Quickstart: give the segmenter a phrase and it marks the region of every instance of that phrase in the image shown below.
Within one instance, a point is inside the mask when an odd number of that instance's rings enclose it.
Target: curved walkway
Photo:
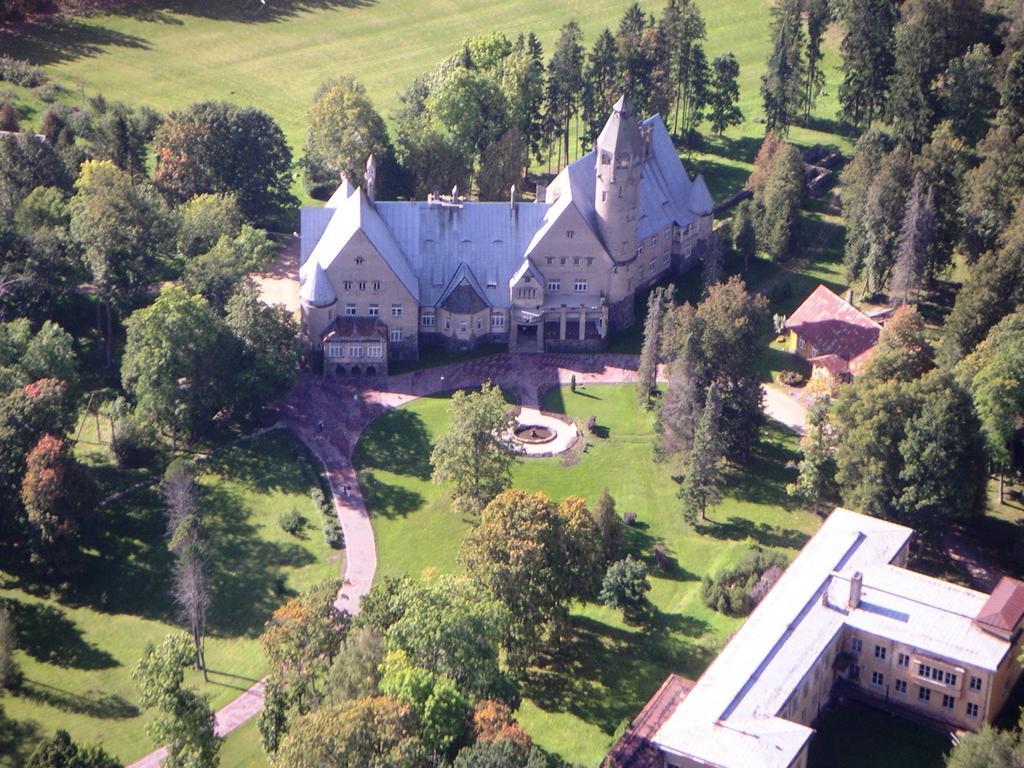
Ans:
[[[501,354],[395,376],[379,382],[383,388],[358,388],[304,374],[282,404],[282,421],[307,447],[324,468],[345,540],[346,570],[336,606],[351,613],[358,612],[361,599],[370,589],[376,568],[376,551],[372,525],[362,497],[352,457],[362,431],[380,414],[423,396],[474,386],[488,380],[520,396],[524,412],[538,412],[540,394],[555,386],[568,385],[575,376],[577,385],[635,382],[638,356],[622,354]],[[216,712],[215,732],[224,737],[258,714],[263,704],[263,681],[259,682]],[[127,768],[158,768],[167,751],[163,747],[130,764]]]

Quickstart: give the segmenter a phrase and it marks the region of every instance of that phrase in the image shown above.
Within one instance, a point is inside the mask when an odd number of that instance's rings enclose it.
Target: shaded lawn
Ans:
[[[0,696],[0,705],[17,728],[41,735],[59,726],[67,729],[76,740],[101,743],[125,762],[153,749],[143,727],[148,718],[137,710],[137,690],[129,674],[149,641],[155,643],[179,627],[168,593],[171,561],[164,542],[164,515],[158,495],[146,489],[106,509],[102,534],[88,554],[85,570],[70,596],[59,601],[37,586],[29,574],[0,570],[0,598],[12,610],[19,638],[17,658],[27,680],[21,691]],[[201,507],[211,536],[212,592],[207,653],[212,683],[203,685],[201,676],[189,671],[188,679],[210,696],[213,707],[222,706],[262,676],[265,665],[256,638],[271,612],[291,595],[322,579],[338,577],[341,558],[323,542],[319,514],[308,497],[308,488],[316,476],[301,445],[285,433],[275,432],[226,450],[205,466],[201,479]],[[278,516],[295,506],[310,522],[300,538],[287,535],[277,523]],[[16,739],[22,752],[28,752],[33,736],[24,732]],[[18,766],[18,758],[0,756],[0,765]],[[0,745],[7,727],[0,722]]]
[[[945,765],[944,757],[951,747],[949,736],[858,703],[847,703],[829,711],[817,726],[817,733],[812,740],[809,755],[809,768],[941,768]]]
[[[529,491],[543,491],[556,500],[575,493],[594,503],[606,485],[616,500],[619,513],[631,511],[638,515],[638,526],[628,529],[626,549],[649,563],[653,571],[651,599],[658,610],[649,626],[624,625],[618,613],[597,605],[579,605],[573,609],[574,637],[548,664],[529,673],[520,719],[539,744],[571,761],[595,766],[610,746],[618,727],[635,715],[670,671],[696,678],[740,622],[707,609],[700,600],[700,577],[738,560],[750,542],[785,548],[800,547],[819,524],[817,517],[792,507],[783,490],[793,473],[784,467],[794,456],[795,440],[780,428],[771,427],[752,465],[730,477],[724,502],[709,514],[714,523],[701,535],[681,522],[671,467],[652,462],[652,416],[638,408],[630,385],[603,385],[571,390],[554,388],[544,398],[543,407],[584,421],[595,414],[603,437],[590,437],[590,445],[576,466],[564,466],[559,458],[523,460],[514,470],[514,485]],[[433,438],[446,427],[447,398],[423,398],[381,417],[369,427],[356,450],[356,462],[374,520],[378,551],[378,577],[405,574],[423,576],[459,571],[457,556],[460,539],[474,522],[451,513],[444,489],[432,483],[418,461],[406,472],[395,458],[410,451],[403,431],[412,425],[412,444],[428,454]],[[660,542],[673,562],[666,573],[654,565],[653,547]]]

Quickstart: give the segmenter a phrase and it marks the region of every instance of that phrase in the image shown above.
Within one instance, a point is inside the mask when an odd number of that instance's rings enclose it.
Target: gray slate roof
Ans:
[[[470,269],[464,263],[459,266],[445,290],[437,301],[437,305],[453,313],[462,314],[474,314],[481,311],[489,306],[484,296],[484,291]]]

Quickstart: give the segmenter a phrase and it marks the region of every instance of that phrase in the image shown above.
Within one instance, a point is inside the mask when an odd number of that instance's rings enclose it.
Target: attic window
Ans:
[[[365,260],[363,257],[359,256],[355,258],[355,264],[357,265],[361,265],[363,264]]]
[[[566,232],[566,236],[569,240],[573,238],[575,234],[575,230],[569,230]]]
[[[493,279],[488,279],[486,286],[489,289],[498,287],[497,286],[497,280],[492,278]]]

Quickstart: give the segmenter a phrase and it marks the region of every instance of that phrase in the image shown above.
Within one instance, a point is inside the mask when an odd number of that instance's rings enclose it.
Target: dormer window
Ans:
[[[601,153],[601,165],[608,165],[611,161],[611,156],[607,153]]]

